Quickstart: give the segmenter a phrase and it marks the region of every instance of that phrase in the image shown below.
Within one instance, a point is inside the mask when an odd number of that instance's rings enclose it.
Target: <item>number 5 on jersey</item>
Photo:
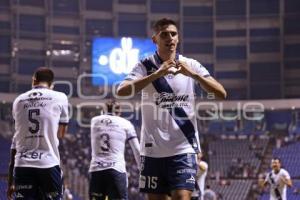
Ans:
[[[30,126],[28,130],[33,134],[37,134],[35,133],[39,132],[40,128],[40,124],[38,120],[37,119],[37,118],[40,114],[40,109],[32,109],[28,110],[28,119],[30,122],[32,126]]]

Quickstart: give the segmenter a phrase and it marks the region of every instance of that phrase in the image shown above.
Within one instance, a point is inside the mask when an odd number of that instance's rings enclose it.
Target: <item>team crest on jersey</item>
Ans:
[[[41,92],[33,92],[28,95],[31,99],[32,98],[39,97],[43,95]]]
[[[174,75],[173,74],[169,74],[165,77],[168,79],[173,79],[174,77]]]
[[[112,123],[111,119],[107,118],[105,118],[100,121],[102,124],[108,125]]]

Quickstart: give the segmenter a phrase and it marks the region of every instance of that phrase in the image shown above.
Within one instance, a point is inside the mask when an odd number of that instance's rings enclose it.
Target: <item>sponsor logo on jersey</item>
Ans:
[[[100,120],[101,123],[107,125],[111,124],[112,122],[112,120],[108,118],[103,118],[105,119]]]
[[[115,166],[116,162],[106,162],[100,161],[102,162],[97,162],[97,164],[100,168],[104,168],[111,167]]]
[[[174,93],[170,93],[162,92],[156,96],[156,100],[155,101],[156,105],[158,105],[162,108],[182,107],[190,106],[189,105],[189,95],[183,94],[185,95],[175,95]]]
[[[41,159],[42,157],[42,156],[44,153],[33,151],[32,152],[28,151],[22,151],[24,152],[20,152],[20,159],[34,159],[32,160]]]
[[[179,174],[196,174],[196,170],[194,169],[179,169],[181,170],[177,170],[176,173]]]
[[[33,97],[35,98],[31,98],[21,99],[20,102],[28,101],[32,101],[45,100],[46,102],[46,100],[50,101],[53,99],[50,97]]]
[[[29,94],[28,97],[32,98],[39,97],[43,95],[41,92],[33,92]]]
[[[195,179],[191,174],[191,177],[185,181],[187,182],[185,183],[190,183],[195,184]]]
[[[16,198],[24,198],[24,197],[21,193],[17,192],[16,194]]]
[[[31,185],[17,185],[16,188],[16,190],[24,190],[27,189],[25,190],[31,189],[34,187]]]
[[[161,92],[163,93],[160,93],[158,97],[157,96],[155,103],[156,101],[156,105],[158,105],[165,102],[187,102],[189,97],[190,96],[185,94],[183,95],[176,95],[173,93]]]

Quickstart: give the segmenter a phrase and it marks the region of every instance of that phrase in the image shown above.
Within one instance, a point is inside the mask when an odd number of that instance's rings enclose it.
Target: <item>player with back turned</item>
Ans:
[[[104,200],[107,196],[109,200],[128,200],[126,164],[124,155],[125,153],[125,145],[128,141],[133,151],[134,156],[137,163],[139,166],[140,154],[140,148],[135,129],[131,122],[119,116],[120,111],[118,103],[113,100],[109,100],[106,104],[106,112],[105,114],[93,117],[91,121],[91,135],[92,157],[90,165],[90,175],[91,175],[89,187],[89,192],[90,200]]]
[[[62,177],[62,173],[60,167],[60,157],[58,148],[59,144],[59,138],[63,137],[66,131],[67,125],[69,119],[68,112],[68,101],[67,96],[63,93],[52,90],[52,83],[54,78],[54,74],[51,69],[44,67],[40,67],[34,72],[32,80],[32,89],[20,95],[14,100],[12,113],[15,123],[15,135],[14,133],[11,149],[11,156],[8,177],[8,189],[7,193],[8,199],[12,199],[15,192],[15,199],[35,199],[58,200],[62,199],[62,188],[63,184]]]

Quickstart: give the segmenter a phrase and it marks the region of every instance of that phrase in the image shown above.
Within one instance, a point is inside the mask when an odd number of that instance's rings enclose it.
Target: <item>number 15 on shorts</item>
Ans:
[[[158,177],[154,176],[142,176],[141,174],[139,182],[139,187],[141,188],[145,188],[145,187],[149,189],[151,188],[152,189],[156,189],[157,187],[157,185]]]

